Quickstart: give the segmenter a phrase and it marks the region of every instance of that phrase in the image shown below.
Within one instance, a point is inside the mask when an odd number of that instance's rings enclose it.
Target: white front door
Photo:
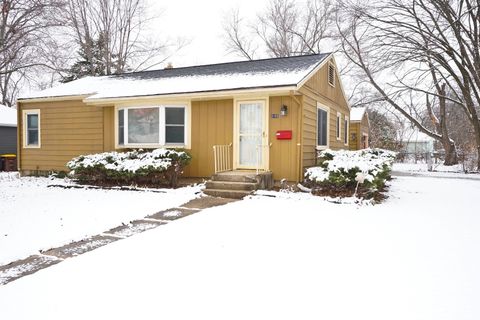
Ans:
[[[242,102],[238,102],[238,109],[237,126],[238,130],[237,153],[237,167],[247,169],[265,169],[265,145],[266,141],[265,116],[265,103],[262,101],[246,101]]]

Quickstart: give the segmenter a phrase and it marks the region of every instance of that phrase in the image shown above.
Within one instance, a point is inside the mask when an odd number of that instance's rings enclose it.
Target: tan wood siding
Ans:
[[[349,147],[344,144],[343,133],[345,129],[343,121],[345,116],[350,117],[350,113],[347,101],[346,101],[340,86],[339,76],[337,70],[335,85],[334,87],[328,84],[328,62],[323,67],[306,82],[299,90],[303,95],[303,107],[302,140],[302,151],[303,167],[306,167],[315,165],[317,130],[317,102],[329,108],[329,148],[334,150],[339,149],[346,149]],[[337,112],[341,113],[341,133],[339,141],[336,137],[336,122]]]
[[[233,142],[233,100],[229,100],[193,101],[191,104],[191,149],[189,151],[192,156],[191,164],[185,169],[185,176],[196,177],[210,177],[214,172],[213,145],[227,145]]]
[[[349,145],[351,150],[359,150],[363,148],[362,143],[362,137],[364,134],[369,135],[369,124],[368,115],[365,113],[361,121],[352,122],[350,126],[351,133],[350,136],[350,143]],[[356,133],[356,137],[355,141],[351,139],[352,135],[352,133]]]
[[[40,130],[41,148],[23,148],[23,117],[19,117],[19,146],[20,158],[19,163],[21,170],[57,171],[68,170],[65,166],[68,161],[74,157],[83,154],[102,152],[106,150],[112,150],[110,146],[106,146],[104,136],[105,132],[104,123],[104,115],[109,111],[98,107],[93,107],[87,106],[80,101],[65,101],[61,102],[37,103],[21,103],[19,113],[21,114],[23,110],[40,109]]]
[[[300,156],[299,152],[301,135],[299,128],[300,104],[294,98],[287,96],[279,96],[277,97],[270,97],[269,102],[269,139],[271,146],[269,149],[269,166],[275,180],[287,179],[289,181],[298,181],[299,176]],[[276,132],[279,130],[292,130],[292,140],[276,140]],[[271,114],[280,114],[280,107],[285,104],[288,108],[288,115],[277,118],[272,118]]]
[[[114,129],[115,131],[114,124],[115,126],[114,115],[114,108],[113,106],[111,107],[104,107],[103,110],[103,136],[104,150],[106,151],[115,149],[115,136]]]
[[[360,143],[361,135],[359,134],[360,130],[359,131],[360,124],[357,122],[351,122],[350,125],[350,135],[349,146],[350,150],[359,150],[360,148]],[[355,135],[355,139],[351,138]]]

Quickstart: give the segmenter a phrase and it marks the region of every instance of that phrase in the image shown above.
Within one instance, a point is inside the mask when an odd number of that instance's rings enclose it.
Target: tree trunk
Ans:
[[[439,123],[442,139],[442,144],[444,148],[445,152],[445,156],[444,165],[449,166],[458,164],[458,159],[456,147],[454,142],[449,138],[449,134],[447,126],[446,116],[446,86],[444,82],[441,86],[437,85],[437,90],[439,94],[440,123]]]
[[[456,148],[455,144],[452,140],[448,141],[442,140],[442,144],[444,148],[445,152],[445,156],[444,165],[449,166],[458,164],[458,160]]]

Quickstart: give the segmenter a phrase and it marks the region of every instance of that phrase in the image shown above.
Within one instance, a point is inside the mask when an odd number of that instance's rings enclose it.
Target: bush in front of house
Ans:
[[[67,163],[67,167],[71,170],[70,174],[81,183],[85,183],[97,185],[146,185],[150,186],[163,185],[167,184],[171,187],[177,187],[178,179],[183,172],[184,167],[189,164],[191,157],[187,152],[161,148],[152,150],[136,150],[124,152],[108,152],[88,155],[84,155],[74,158]]]
[[[357,151],[340,150],[336,151],[328,150],[322,151],[319,155],[319,166],[308,168],[305,174],[305,184],[312,189],[313,194],[335,196],[351,196],[356,195],[367,199],[374,198],[384,187],[386,182],[390,177],[391,168],[397,154],[388,150],[378,149],[366,149]]]

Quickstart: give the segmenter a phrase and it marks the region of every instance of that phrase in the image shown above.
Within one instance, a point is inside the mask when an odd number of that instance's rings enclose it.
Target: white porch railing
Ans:
[[[273,143],[268,143],[270,144],[266,144],[256,145],[256,174],[259,174],[259,171],[263,171],[267,170],[263,167],[265,160],[264,158],[262,162],[262,159],[265,155],[264,149],[266,148],[270,148],[272,144]],[[261,167],[262,165],[262,169]]]
[[[214,158],[214,165],[215,173],[223,172],[232,170],[232,143],[228,144],[230,145],[215,145],[213,146]]]

